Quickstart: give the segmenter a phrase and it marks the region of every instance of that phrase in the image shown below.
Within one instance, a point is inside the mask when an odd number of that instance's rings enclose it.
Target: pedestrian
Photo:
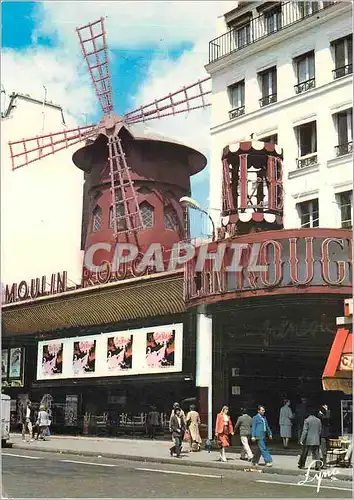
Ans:
[[[295,410],[296,415],[297,429],[297,436],[298,442],[300,441],[304,423],[304,421],[308,416],[308,408],[307,399],[303,397],[301,398],[301,402],[300,404],[296,406],[296,412]]]
[[[41,405],[39,409],[38,416],[36,424],[38,425],[39,431],[39,439],[44,440],[45,440],[45,438],[48,434],[48,430],[51,422],[49,418],[49,415],[47,411],[45,406]]]
[[[190,405],[190,410],[186,416],[186,425],[189,435],[190,452],[195,451],[200,451],[202,441],[200,436],[199,427],[201,423],[200,415],[196,410],[196,405]]]
[[[28,401],[26,405],[21,408],[20,420],[22,424],[22,441],[25,441],[26,433],[26,431],[28,431],[30,439],[30,441],[33,441],[33,424],[32,426],[33,415],[31,401]]]
[[[258,412],[252,419],[252,428],[251,432],[252,436],[252,441],[256,441],[257,445],[257,450],[252,460],[253,465],[258,465],[259,460],[262,455],[264,460],[267,467],[271,467],[273,464],[273,460],[270,452],[267,447],[267,437],[272,440],[272,433],[265,416],[265,407],[261,405],[258,408]]]
[[[321,405],[317,416],[320,420],[322,425],[321,439],[320,448],[321,457],[323,464],[323,468],[325,468],[327,464],[327,442],[330,435],[330,412],[329,408],[327,404]]]
[[[242,460],[246,460],[251,461],[253,457],[253,454],[249,445],[249,438],[251,437],[252,417],[247,413],[247,409],[243,408],[241,411],[241,416],[238,417],[234,430],[235,431],[239,429],[241,444],[242,442],[242,450],[240,458]]]
[[[172,456],[175,454],[178,459],[180,456],[182,446],[181,446],[185,431],[185,423],[181,413],[182,411],[178,406],[174,411],[173,415],[171,416],[170,425],[172,436],[173,445],[170,449],[170,455]]]
[[[299,459],[298,466],[299,469],[303,469],[306,465],[306,461],[309,451],[311,451],[313,460],[315,460],[315,469],[319,471],[321,467],[321,463],[319,450],[321,437],[322,425],[320,419],[315,416],[316,411],[311,409],[309,412],[309,416],[305,419],[302,434],[300,440],[300,444],[303,448]]]
[[[290,407],[290,400],[284,400],[282,408],[280,409],[279,420],[280,431],[280,435],[283,440],[283,444],[284,448],[288,448],[289,440],[292,436],[292,422],[294,415]]]
[[[148,425],[149,437],[154,440],[156,434],[156,430],[159,425],[159,412],[158,414],[157,409],[154,405],[148,414]]]
[[[225,448],[230,446],[229,436],[234,434],[233,424],[229,415],[229,408],[224,405],[220,412],[217,416],[215,430],[215,435],[218,445],[220,449],[220,460],[224,462],[227,461],[225,452]]]
[[[180,414],[181,418],[183,418],[185,424],[185,414],[183,410],[181,408],[179,403],[177,402],[176,401],[173,405],[173,406],[170,417],[169,424],[170,432],[171,430],[171,421],[172,417],[174,414],[176,409],[179,408],[180,410]]]

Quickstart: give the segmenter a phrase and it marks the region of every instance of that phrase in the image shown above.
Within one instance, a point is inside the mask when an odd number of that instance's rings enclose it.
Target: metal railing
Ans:
[[[312,153],[310,154],[305,156],[297,159],[297,168],[300,169],[312,166],[317,164],[317,153]]]
[[[353,71],[352,64],[349,64],[332,70],[333,78],[336,79],[345,76],[349,74],[352,74]]]
[[[209,63],[215,62],[223,57],[228,55],[260,40],[272,35],[294,24],[312,16],[321,11],[333,6],[338,1],[318,2],[301,2],[289,1],[280,3],[279,8],[278,21],[275,26],[269,23],[269,14],[263,14],[250,20],[250,22],[238,28],[234,28],[209,42]]]
[[[315,83],[315,78],[314,78],[307,80],[308,81],[301,82],[294,86],[295,92],[297,94],[299,94],[307,91],[311,89],[315,88],[316,84]]]
[[[277,93],[266,96],[265,96],[260,99],[259,100],[260,107],[263,107],[270,104],[277,102]]]
[[[229,111],[229,119],[231,120],[245,114],[245,107],[244,105],[242,106]]]
[[[350,142],[342,144],[335,146],[336,156],[339,157],[344,155],[349,154],[353,152],[353,143],[351,140]]]

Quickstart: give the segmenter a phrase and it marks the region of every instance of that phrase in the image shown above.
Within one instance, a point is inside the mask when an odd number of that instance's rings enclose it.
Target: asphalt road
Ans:
[[[351,481],[323,480],[319,494],[313,481],[305,486],[296,484],[303,476],[286,476],[262,474],[254,472],[242,472],[180,465],[177,458],[175,464],[142,463],[100,458],[91,458],[26,450],[2,450],[2,498],[168,498],[341,498],[352,498]]]

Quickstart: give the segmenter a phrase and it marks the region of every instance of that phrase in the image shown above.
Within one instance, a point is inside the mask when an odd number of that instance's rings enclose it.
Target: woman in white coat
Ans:
[[[290,407],[290,400],[284,400],[283,406],[280,410],[279,421],[280,430],[280,434],[283,440],[284,449],[288,447],[289,440],[292,436],[292,422],[294,415]]]

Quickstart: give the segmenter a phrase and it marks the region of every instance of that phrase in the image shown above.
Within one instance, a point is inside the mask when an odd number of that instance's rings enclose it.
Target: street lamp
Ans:
[[[185,197],[180,198],[179,202],[183,205],[190,208],[198,211],[207,215],[210,220],[212,224],[213,231],[212,236],[212,241],[215,241],[216,232],[215,229],[215,225],[213,220],[209,213],[201,208],[197,201],[187,196],[183,196]]]

